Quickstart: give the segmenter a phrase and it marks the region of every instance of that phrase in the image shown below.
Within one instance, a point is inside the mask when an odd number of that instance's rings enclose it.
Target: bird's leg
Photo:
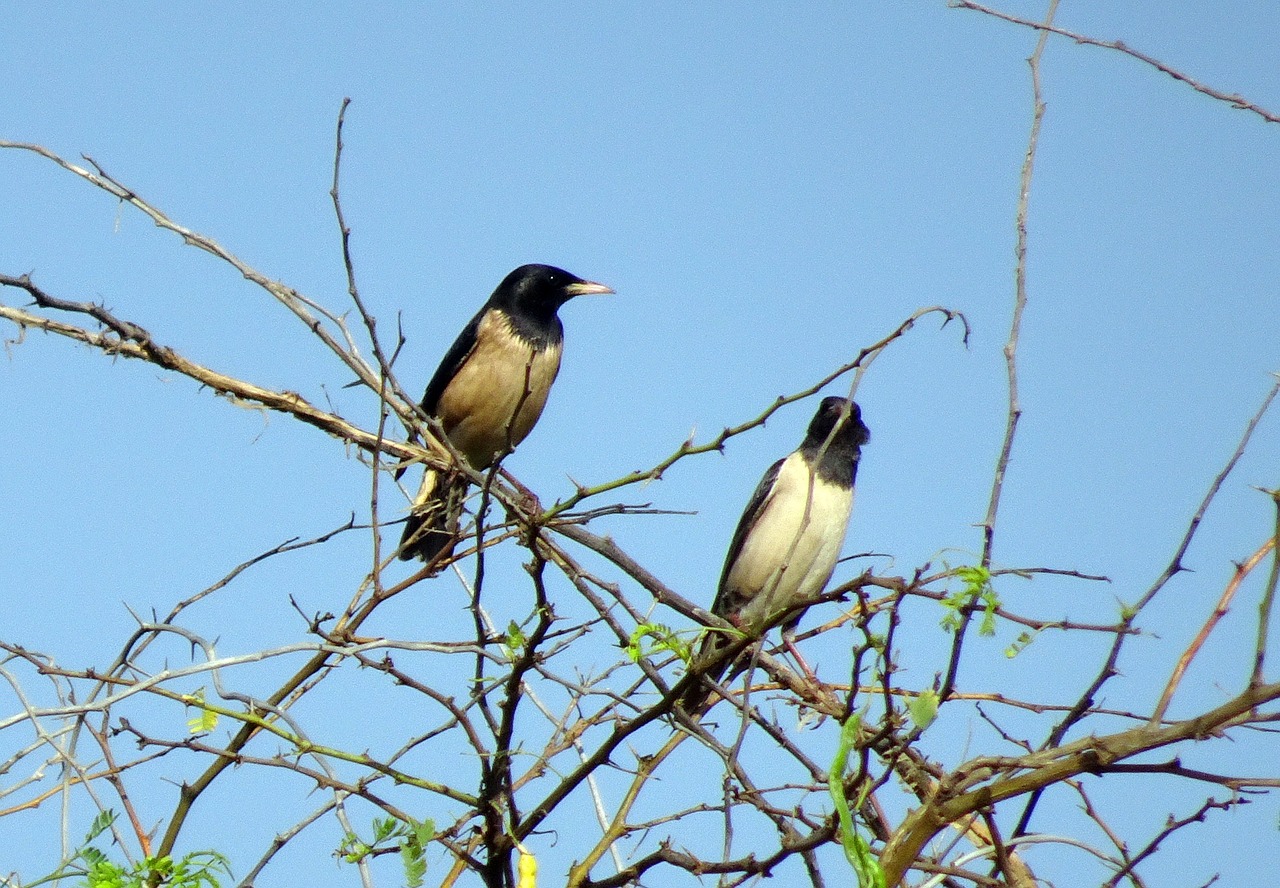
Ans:
[[[815,724],[820,724],[839,704],[832,695],[831,691],[817,676],[801,655],[794,641],[794,627],[789,627],[782,632],[784,646],[799,667],[805,679],[804,683],[792,689],[801,697],[805,705],[817,718]],[[803,727],[808,721],[808,717],[801,714],[799,724]]]
[[[785,649],[790,653],[805,676],[817,687],[821,687],[822,683],[800,653],[795,643],[793,627],[782,630],[782,638]]]
[[[539,498],[532,490],[524,485],[504,468],[500,468],[499,473],[520,495],[522,499],[522,504],[528,514],[539,514],[543,511]]]

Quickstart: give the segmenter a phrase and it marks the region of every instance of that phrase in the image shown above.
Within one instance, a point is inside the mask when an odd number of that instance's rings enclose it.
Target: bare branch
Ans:
[[[1275,547],[1275,537],[1269,539],[1244,562],[1237,565],[1233,577],[1227,585],[1210,615],[1193,641],[1180,657],[1151,717],[1153,724],[1162,721],[1175,692],[1190,665],[1222,618],[1226,615],[1236,592],[1245,578]],[[1260,683],[1256,670],[1253,677],[1255,684]]]
[[[949,0],[949,5],[955,8],[976,11],[1018,25],[1039,30],[1043,33],[1053,33],[1070,39],[1081,45],[1088,45],[1116,51],[1138,60],[1203,94],[1241,110],[1251,111],[1269,123],[1280,123],[1280,116],[1246,99],[1238,94],[1229,94],[1206,85],[1149,55],[1133,48],[1122,41],[1105,41],[1059,28],[1051,24],[1026,19],[990,8],[969,0]]]
[[[18,325],[61,335],[94,347],[109,355],[138,359],[185,376],[236,402],[255,404],[291,416],[369,452],[384,452],[403,460],[438,461],[441,466],[447,465],[441,454],[416,445],[385,440],[356,426],[336,415],[318,409],[299,394],[287,391],[277,392],[227,375],[190,361],[168,346],[160,345],[141,326],[119,319],[102,307],[86,303],[69,303],[47,294],[26,276],[16,277],[0,274],[0,285],[25,290],[41,306],[87,314],[107,326],[110,332],[96,332],[5,305],[0,305],[0,316]]]

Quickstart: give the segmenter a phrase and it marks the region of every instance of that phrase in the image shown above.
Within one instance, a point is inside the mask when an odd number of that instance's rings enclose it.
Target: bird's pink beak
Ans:
[[[614,294],[615,292],[612,288],[606,285],[590,281],[582,281],[576,283],[570,284],[565,287],[565,292],[571,296],[593,295]]]

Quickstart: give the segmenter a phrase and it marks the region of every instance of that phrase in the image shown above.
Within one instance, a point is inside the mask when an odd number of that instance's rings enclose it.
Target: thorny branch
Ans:
[[[1041,125],[1045,111],[1040,76],[1040,65],[1047,37],[1043,30],[1029,61],[1032,86],[1032,116],[1028,140],[1019,179],[1019,195],[1015,220],[1016,234],[1014,279],[1015,283],[1014,300],[1009,334],[1003,349],[1007,372],[1008,404],[1005,432],[994,469],[987,512],[982,524],[983,540],[980,567],[990,570],[992,563],[998,512],[1022,410],[1019,392],[1017,354],[1023,316],[1027,302],[1028,219],[1032,181]],[[976,591],[960,616],[960,624],[955,630],[945,675],[938,693],[940,700],[945,701],[954,688],[959,672],[963,648],[977,599]],[[1044,22],[1051,23],[1056,12],[1058,0],[1050,0]]]
[[[403,460],[441,460],[439,453],[425,450],[419,446],[382,439],[336,415],[317,408],[296,392],[271,390],[200,365],[184,357],[171,347],[160,344],[141,326],[118,318],[104,307],[95,304],[63,300],[47,293],[27,276],[0,275],[0,286],[23,290],[31,296],[37,306],[91,317],[107,329],[95,331],[0,303],[0,317],[12,322],[22,329],[36,329],[70,338],[100,350],[105,354],[141,360],[188,377],[218,394],[244,404],[255,404],[293,417],[369,452],[382,452]]]
[[[179,373],[231,399],[290,415],[371,454],[371,521],[358,525],[354,517],[317,539],[278,545],[180,601],[163,620],[140,621],[109,668],[73,667],[9,641],[0,643],[0,670],[18,704],[0,730],[36,733],[0,763],[0,775],[30,771],[0,791],[15,800],[0,816],[31,810],[78,787],[90,793],[103,782],[121,799],[141,854],[173,855],[203,794],[233,765],[325,793],[321,805],[275,832],[241,885],[248,888],[285,847],[331,814],[350,835],[349,804],[409,824],[431,810],[435,842],[451,862],[443,886],[470,872],[494,888],[516,885],[515,851],[554,835],[573,841],[572,885],[621,886],[674,873],[717,874],[730,886],[792,867],[816,886],[849,876],[835,848],[840,838],[826,791],[831,730],[796,731],[789,713],[832,723],[859,712],[863,726],[847,791],[871,790],[858,816],[892,886],[915,870],[941,885],[1031,884],[1016,848],[1050,838],[1024,834],[1041,792],[1062,784],[1074,787],[1120,852],[1113,865],[1115,885],[1179,830],[1280,784],[1271,776],[1207,771],[1183,765],[1176,749],[1273,728],[1280,685],[1264,677],[1267,630],[1280,562],[1272,539],[1246,561],[1172,674],[1151,714],[1106,708],[1095,703],[1141,613],[1176,573],[1197,527],[1277,392],[1273,388],[1198,510],[1165,574],[1113,626],[994,608],[996,619],[1028,628],[1111,634],[1112,642],[1099,676],[1071,707],[955,685],[973,601],[964,611],[940,682],[900,673],[897,667],[904,602],[945,600],[950,571],[895,577],[864,574],[835,587],[814,604],[851,603],[845,612],[804,635],[805,643],[833,639],[857,665],[835,685],[798,676],[767,648],[757,657],[763,680],[751,676],[699,723],[674,706],[696,675],[684,662],[697,627],[731,628],[664,581],[592,522],[658,511],[599,498],[661,477],[677,461],[723,450],[730,440],[852,372],[854,388],[872,360],[930,313],[969,327],[962,314],[938,306],[922,309],[844,365],[705,442],[686,441],[652,467],[584,487],[546,510],[505,471],[470,477],[503,508],[503,520],[490,522],[483,506],[464,558],[500,547],[529,550],[530,614],[504,632],[476,609],[476,631],[431,638],[360,637],[387,602],[410,590],[437,596],[424,569],[386,587],[378,538],[381,458],[450,467],[456,455],[436,436],[391,372],[404,337],[387,350],[358,289],[339,188],[345,101],[336,132],[332,195],[348,286],[376,362],[366,363],[341,315],[254,270],[211,239],[179,225],[91,161],[82,168],[37,145],[0,141],[0,147],[33,152],[142,212],[160,227],[222,261],[286,306],[379,401],[379,426],[372,433],[289,392],[267,389],[196,364],[104,306],[54,297],[26,276],[0,275],[0,285],[26,293],[41,312],[0,304],[0,315],[24,330],[41,330]],[[190,625],[192,604],[221,594],[255,565],[357,528],[374,529],[373,563],[345,610],[302,618],[306,643],[285,643],[246,655],[218,655],[215,643]],[[1031,61],[1035,112],[1020,187],[1014,315],[1005,351],[1009,380],[1008,420],[985,521],[981,565],[990,568],[1000,496],[1020,414],[1016,353],[1026,295],[1027,208],[1043,103],[1037,67],[1048,33],[1123,52],[1207,94],[1276,121],[1266,109],[1208,88],[1130,47],[1075,35],[1051,24],[1021,20],[965,0],[953,3],[1040,30]],[[1256,654],[1244,689],[1216,707],[1172,721],[1168,702],[1246,575],[1271,552],[1274,565],[1259,608]],[[1209,799],[1132,854],[1083,791],[1084,779],[1122,780],[1152,775],[1231,790],[1228,800]],[[924,728],[910,725],[905,702],[936,692],[947,712],[983,699],[1054,721],[1040,745],[980,714],[1017,756],[978,755],[960,763],[935,760],[918,743]],[[413,700],[416,733],[359,752],[325,739],[333,724],[308,719],[298,702],[319,697],[329,675],[361,682],[361,694],[394,693],[381,719]],[[181,759],[203,767],[164,816],[140,811],[126,785],[147,768]],[[229,738],[204,730],[176,738],[164,719],[193,710],[233,726]],[[689,784],[661,814],[640,814],[640,800],[662,781]],[[248,666],[290,662],[266,697],[249,691]],[[597,830],[587,830],[573,803],[589,791],[597,807],[612,798]],[[949,827],[976,847],[975,858],[929,842]],[[1025,803],[1013,833],[1003,838],[994,812]],[[908,814],[893,822],[878,795],[897,791]],[[765,834],[747,855],[730,856],[731,838]],[[385,436],[391,415],[411,430],[409,444]],[[31,675],[48,682],[43,703],[24,689]],[[73,741],[87,731],[101,756],[91,760]],[[702,841],[711,816],[722,822],[720,841]],[[65,769],[55,786],[41,785],[50,762]],[[969,860],[993,857],[996,874],[977,873]],[[1132,761],[1154,750],[1174,750],[1166,762]],[[712,793],[696,795],[698,776],[711,776]],[[458,669],[458,657],[475,658],[483,670]],[[442,774],[440,748],[458,755]],[[1088,723],[1091,732],[1069,743],[1065,736]],[[175,666],[184,645],[195,662]],[[615,873],[596,873],[609,853]],[[672,629],[659,622],[675,618],[691,628]],[[484,582],[511,586],[509,574]],[[1079,582],[1100,579],[1060,570]],[[387,844],[370,855],[399,853]],[[90,320],[81,327],[58,314]]]
[[[1093,46],[1116,51],[1135,59],[1187,85],[1194,90],[1216,100],[1225,102],[1238,109],[1250,111],[1269,123],[1280,123],[1280,116],[1250,101],[1238,94],[1227,93],[1200,82],[1167,64],[1118,40],[1106,41],[1053,26],[1050,22],[1038,22],[997,10],[969,0],[947,0],[953,8],[975,11],[1018,25],[1065,37],[1081,45]]]

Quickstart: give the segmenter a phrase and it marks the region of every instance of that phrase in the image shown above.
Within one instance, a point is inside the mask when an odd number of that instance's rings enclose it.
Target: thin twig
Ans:
[[[954,8],[976,11],[1015,24],[1062,36],[1074,41],[1078,44],[1093,46],[1120,52],[1146,64],[1199,92],[1216,100],[1227,103],[1237,109],[1251,111],[1271,123],[1280,123],[1280,116],[1236,94],[1227,93],[1201,83],[1182,72],[1147,54],[1131,47],[1121,40],[1106,41],[1073,32],[1042,22],[1026,19],[990,8],[969,0],[949,0],[949,4]]]
[[[296,392],[271,390],[216,371],[189,360],[170,347],[159,344],[141,327],[117,318],[100,306],[87,303],[71,303],[52,296],[33,283],[29,277],[0,274],[0,285],[18,288],[28,292],[39,305],[88,314],[108,327],[109,331],[93,331],[6,305],[0,305],[0,316],[22,327],[29,327],[64,336],[99,349],[106,354],[141,360],[188,377],[218,394],[247,405],[257,404],[270,410],[286,414],[370,452],[380,451],[400,459],[432,462],[442,467],[447,464],[440,451],[425,449],[420,446],[381,439],[334,414],[318,409]]]
[[[1267,640],[1271,630],[1271,613],[1280,577],[1280,489],[1265,491],[1272,500],[1276,510],[1275,529],[1270,543],[1273,554],[1271,569],[1268,580],[1259,604],[1257,640],[1255,647],[1254,665],[1250,682],[1251,686],[1261,685],[1264,680],[1264,667],[1267,649]]]
[[[1231,579],[1228,583],[1210,615],[1186,650],[1181,655],[1150,718],[1151,723],[1158,724],[1163,720],[1173,696],[1188,668],[1220,621],[1227,613],[1234,597],[1242,582],[1275,546],[1275,537],[1266,540],[1248,559],[1237,565]]]
[[[1031,187],[1041,125],[1045,111],[1040,74],[1040,65],[1047,39],[1047,32],[1042,31],[1028,62],[1031,74],[1033,109],[1030,131],[1019,179],[1019,196],[1016,213],[1015,280],[1015,296],[1009,335],[1003,350],[1006,366],[1008,386],[1008,407],[1005,433],[994,471],[987,513],[982,523],[983,543],[980,565],[984,568],[991,569],[997,518],[1007,471],[1022,410],[1019,395],[1017,364],[1017,351],[1023,314],[1027,303],[1028,218]],[[975,591],[974,596],[960,612],[960,623],[955,629],[947,669],[939,691],[939,699],[945,702],[954,686],[958,673],[961,653],[979,592]],[[1045,24],[1051,24],[1057,10],[1058,0],[1051,0],[1045,16]]]

